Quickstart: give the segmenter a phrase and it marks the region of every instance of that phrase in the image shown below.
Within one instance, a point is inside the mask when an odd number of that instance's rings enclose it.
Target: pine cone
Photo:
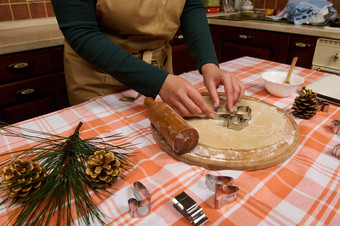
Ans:
[[[293,113],[294,116],[299,117],[304,119],[308,119],[312,117],[316,114],[318,107],[317,94],[311,91],[313,90],[310,89],[303,89],[295,99],[295,101],[292,108],[294,110]]]
[[[5,166],[2,172],[3,184],[6,189],[8,189],[8,196],[12,198],[16,198],[21,199],[40,188],[43,183],[46,179],[40,179],[46,176],[46,174],[43,167],[36,162],[32,162],[31,160],[23,161],[20,159],[15,159],[9,166]]]
[[[99,187],[108,186],[117,181],[117,179],[121,174],[121,165],[120,161],[116,158],[112,152],[107,152],[103,150],[99,150],[101,151],[96,151],[93,156],[92,154],[87,161],[87,165],[86,174],[88,175],[88,179],[93,182]]]

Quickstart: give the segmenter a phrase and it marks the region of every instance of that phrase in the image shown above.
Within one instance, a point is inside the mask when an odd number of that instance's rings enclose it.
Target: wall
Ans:
[[[49,17],[55,17],[51,3],[51,0],[0,0],[0,21],[7,21],[16,20],[29,19]],[[289,0],[251,0],[254,4],[255,8],[263,9],[267,8],[274,9],[278,8],[282,9],[286,4]],[[333,3],[335,8],[340,12],[340,0],[328,0]]]
[[[5,21],[18,20],[29,19],[49,17],[55,17],[54,12],[52,7],[51,0],[35,0],[31,1],[21,0],[0,0],[0,21]]]

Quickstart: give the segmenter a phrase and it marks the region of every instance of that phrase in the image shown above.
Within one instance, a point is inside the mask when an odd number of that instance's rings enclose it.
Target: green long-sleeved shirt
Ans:
[[[164,70],[137,59],[107,38],[101,31],[100,26],[96,19],[96,6],[97,0],[51,0],[59,26],[65,38],[72,48],[76,52],[87,61],[109,74],[124,84],[133,89],[146,96],[156,97],[166,78],[169,73]],[[206,63],[213,63],[218,64],[207,21],[203,5],[201,0],[187,0],[180,19],[180,28],[188,45],[191,54],[196,61],[199,69]]]

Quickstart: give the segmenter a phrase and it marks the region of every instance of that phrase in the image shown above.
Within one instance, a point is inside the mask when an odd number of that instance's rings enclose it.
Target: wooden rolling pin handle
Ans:
[[[191,151],[197,146],[199,135],[196,129],[192,128],[184,119],[171,108],[163,102],[155,102],[152,98],[148,97],[144,100],[144,105],[148,108],[148,112],[149,118],[152,124],[160,133],[172,148],[177,154],[183,154]]]
[[[148,109],[150,109],[155,103],[154,99],[150,97],[146,97],[148,98],[145,98],[144,102],[144,106]]]

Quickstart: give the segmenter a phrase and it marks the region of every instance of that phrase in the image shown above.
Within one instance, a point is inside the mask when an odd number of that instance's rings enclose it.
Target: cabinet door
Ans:
[[[192,56],[190,55],[189,50],[186,43],[185,43],[183,35],[178,31],[175,36],[173,40],[170,43],[172,47],[172,48],[173,70],[175,75],[178,75],[192,70],[196,70],[196,63]]]
[[[302,67],[310,69],[312,66],[313,57],[317,40],[317,37],[306,36],[298,35],[291,35],[291,39],[289,49],[288,55],[287,64],[290,64],[293,58],[294,57],[298,57],[298,60],[296,65]]]
[[[287,50],[289,46],[289,35],[275,32],[271,32],[256,30],[221,26],[211,25],[211,30],[214,42],[216,49],[220,62],[228,61],[234,59],[245,56],[249,56],[267,60],[270,60],[282,63],[286,63],[287,57]]]

